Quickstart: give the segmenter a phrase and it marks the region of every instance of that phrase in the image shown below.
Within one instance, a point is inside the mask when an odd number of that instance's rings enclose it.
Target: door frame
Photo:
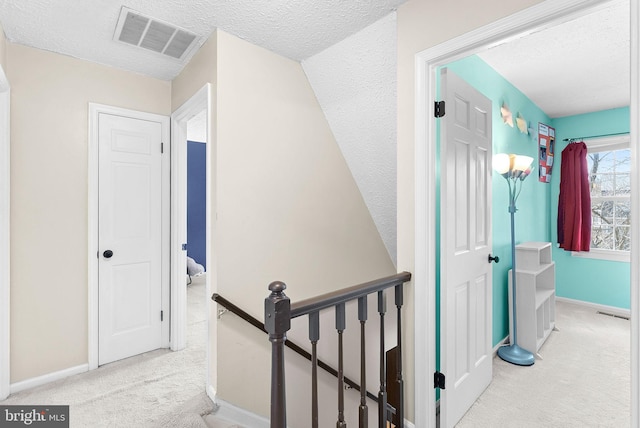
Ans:
[[[98,368],[99,362],[99,295],[98,291],[99,281],[99,260],[96,256],[99,249],[98,229],[99,225],[99,189],[98,185],[99,171],[99,149],[98,120],[101,113],[148,121],[159,122],[162,127],[162,138],[165,153],[170,153],[171,145],[169,127],[169,117],[160,115],[94,103],[89,103],[88,174],[88,245],[87,249],[88,261],[88,361],[89,371]],[[162,158],[162,282],[162,310],[169,314],[170,308],[169,300],[170,296],[169,278],[170,274],[170,255],[169,248],[170,232],[170,156],[165,154]],[[162,347],[169,347],[170,330],[168,322],[162,324]]]
[[[187,122],[201,111],[206,110],[206,182],[207,186],[205,206],[207,274],[205,280],[205,298],[208,300],[215,286],[214,278],[216,269],[212,237],[214,233],[214,223],[212,219],[215,203],[212,186],[212,179],[215,175],[212,158],[215,154],[215,145],[212,137],[211,110],[211,84],[207,83],[171,114],[171,131],[173,144],[171,150],[171,243],[171,350],[176,351],[186,348],[187,323],[186,263],[183,263],[187,255],[182,249],[182,243],[187,243]],[[210,353],[215,344],[216,335],[207,334],[206,355],[206,392],[211,399],[215,400],[216,388],[211,379],[211,374],[217,366],[215,353]],[[207,305],[206,318],[208,332],[215,331],[217,318],[210,316],[210,305]]]
[[[424,407],[416,406],[414,426],[435,427],[436,415],[435,390],[432,385],[436,354],[435,292],[436,226],[436,140],[434,112],[434,102],[436,95],[436,72],[438,67],[496,45],[543,29],[552,27],[598,9],[606,8],[610,0],[547,0],[536,5],[415,54],[415,223],[415,247],[414,290],[416,302],[414,324],[416,332],[425,331],[423,335],[415,334],[415,361],[426,361],[427,365],[415,364],[415,403],[434,403]],[[640,155],[637,140],[640,130],[640,64],[640,30],[640,5],[632,0],[630,17],[631,25],[631,70],[630,131],[632,158],[632,197],[632,211],[640,210],[640,183],[639,179]],[[638,310],[640,306],[640,291],[631,286],[631,427],[638,427],[639,419],[638,404],[640,379],[639,360],[640,350]],[[640,222],[634,221],[632,231],[631,260],[638,260],[638,244],[640,240]],[[631,284],[637,284],[640,277],[640,265],[631,262]]]
[[[0,401],[8,397],[10,393],[10,84],[2,67],[0,64],[0,131],[0,178]]]

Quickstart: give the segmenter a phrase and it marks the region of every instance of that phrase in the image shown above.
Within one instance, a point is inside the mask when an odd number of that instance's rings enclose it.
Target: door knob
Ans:
[[[111,250],[107,250],[103,252],[103,256],[106,258],[111,258],[113,255],[113,251]]]
[[[490,263],[492,262],[499,263],[499,256],[495,256],[495,257],[490,254],[488,256],[488,262]]]

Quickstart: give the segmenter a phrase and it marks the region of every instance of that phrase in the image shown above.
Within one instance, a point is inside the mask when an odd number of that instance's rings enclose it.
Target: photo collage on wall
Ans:
[[[555,129],[542,123],[539,123],[538,133],[539,149],[539,182],[550,183],[553,164],[554,160],[555,138]]]

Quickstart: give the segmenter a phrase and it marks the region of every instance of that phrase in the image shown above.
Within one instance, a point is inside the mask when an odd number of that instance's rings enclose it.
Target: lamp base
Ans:
[[[530,366],[535,363],[535,359],[534,355],[530,352],[522,348],[515,344],[503,346],[498,349],[498,356],[505,361],[516,365],[525,366]]]

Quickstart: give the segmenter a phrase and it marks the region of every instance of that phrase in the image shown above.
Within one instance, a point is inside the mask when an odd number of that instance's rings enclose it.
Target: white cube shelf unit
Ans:
[[[555,265],[551,257],[551,242],[526,242],[516,246],[516,287],[517,344],[524,349],[536,354],[555,326]],[[512,300],[512,271],[509,269],[509,303],[510,325],[510,339],[513,344]]]

